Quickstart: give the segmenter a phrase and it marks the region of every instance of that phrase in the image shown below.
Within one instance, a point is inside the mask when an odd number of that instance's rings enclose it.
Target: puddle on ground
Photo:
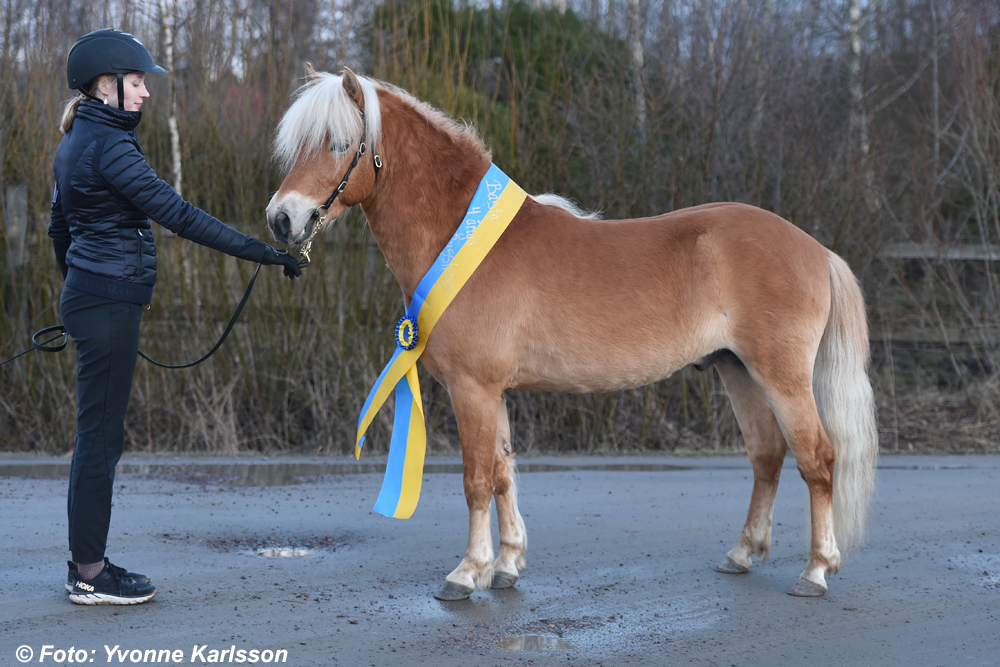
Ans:
[[[368,463],[264,462],[238,463],[120,463],[117,467],[117,475],[134,475],[189,484],[220,484],[240,486],[282,486],[302,483],[302,478],[314,478],[326,475],[337,475],[384,472],[386,464]],[[68,477],[70,473],[70,462],[10,464],[0,463],[0,477]]]
[[[957,565],[972,573],[972,581],[976,584],[991,590],[1000,591],[1000,554],[979,553],[977,554],[957,555],[948,561],[953,562]]]
[[[514,651],[539,651],[562,650],[576,650],[573,645],[559,638],[533,635],[522,635],[520,636],[514,636],[504,637],[500,639],[500,647],[505,650]]]
[[[293,547],[285,547],[283,548],[265,548],[256,550],[254,555],[266,557],[302,557],[310,554],[308,550],[292,548]]]
[[[271,557],[295,557],[304,556],[314,552],[332,552],[344,547],[352,546],[360,541],[360,537],[351,533],[346,532],[332,535],[292,535],[288,534],[261,536],[255,535],[241,535],[229,537],[216,537],[205,540],[205,544],[216,551],[223,553],[239,552]],[[163,534],[164,538],[171,539],[170,534]]]

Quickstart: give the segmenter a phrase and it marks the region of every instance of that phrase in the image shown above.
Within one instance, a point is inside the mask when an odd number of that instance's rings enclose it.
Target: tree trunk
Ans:
[[[169,105],[169,116],[168,120],[171,142],[173,187],[182,197],[182,171],[181,150],[177,118],[176,83],[174,57],[174,25],[177,0],[159,0],[164,32],[165,62],[170,84]]]
[[[858,139],[858,150],[862,159],[866,158],[869,150],[866,124],[864,114],[864,105],[861,72],[861,13],[860,0],[849,0],[849,21],[848,32],[850,53],[849,64],[851,105],[850,114],[850,128],[853,136]]]
[[[642,38],[644,32],[639,0],[630,0],[631,8],[631,34],[630,65],[633,83],[633,98],[634,112],[637,126],[641,135],[645,138],[647,125],[645,90],[643,78],[644,56]]]
[[[848,0],[848,12],[849,18],[848,33],[850,52],[849,67],[851,106],[849,119],[851,136],[857,140],[857,157],[862,170],[862,195],[868,210],[873,211],[880,209],[881,201],[875,192],[873,164],[869,158],[870,147],[867,116],[865,111],[862,75],[861,40],[862,18],[860,0]]]
[[[769,71],[768,65],[770,61],[769,53],[767,59],[762,51],[766,48],[770,51],[769,42],[769,35],[773,18],[773,0],[766,0],[764,22],[754,33],[750,50],[753,64],[752,70],[754,105],[750,123],[750,140],[753,159],[761,160],[761,135],[767,92],[765,84]]]
[[[171,169],[173,180],[173,187],[178,194],[183,197],[182,156],[177,116],[176,79],[174,56],[174,47],[177,0],[159,0],[159,6],[164,33],[165,65],[170,84],[168,125],[171,139]],[[183,270],[183,278],[185,289],[194,299],[196,314],[200,312],[201,301],[199,273],[192,268],[188,243],[180,243],[180,248]],[[175,235],[165,228],[161,228],[161,236],[171,237]]]

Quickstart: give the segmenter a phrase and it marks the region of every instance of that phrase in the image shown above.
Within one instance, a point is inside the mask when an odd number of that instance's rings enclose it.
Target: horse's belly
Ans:
[[[555,305],[540,312],[557,313],[528,334],[524,332],[515,348],[514,387],[579,393],[612,391],[643,386],[662,379],[720,347],[724,347],[729,335],[727,318],[711,305],[705,306],[707,299],[693,300],[694,304],[671,308],[663,306],[655,294],[644,294],[638,291],[613,303],[601,304],[594,312],[615,313],[602,318],[577,318],[575,322],[567,315],[560,317]]]
[[[577,352],[557,358],[550,356],[546,358],[523,358],[511,388],[518,389],[567,392],[572,393],[605,392],[643,386],[668,377],[689,362],[675,355],[645,355],[601,354],[602,350],[593,350],[591,354]]]

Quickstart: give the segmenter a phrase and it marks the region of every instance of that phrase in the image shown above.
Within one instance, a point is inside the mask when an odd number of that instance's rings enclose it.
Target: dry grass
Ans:
[[[960,453],[1000,453],[1000,415],[994,408],[984,411],[974,405],[961,393],[944,393],[933,391],[924,391],[899,397],[894,403],[883,394],[878,402],[883,452]],[[995,396],[996,380],[989,383]]]

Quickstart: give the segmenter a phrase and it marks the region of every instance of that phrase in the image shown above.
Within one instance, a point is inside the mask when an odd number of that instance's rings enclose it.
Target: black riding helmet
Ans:
[[[67,60],[67,79],[69,88],[78,90],[89,97],[86,87],[97,77],[103,74],[115,74],[117,78],[119,108],[124,109],[124,96],[123,75],[128,72],[139,71],[154,73],[166,72],[163,68],[155,64],[151,55],[144,45],[131,34],[111,29],[102,29],[90,33],[79,39],[70,50]]]

